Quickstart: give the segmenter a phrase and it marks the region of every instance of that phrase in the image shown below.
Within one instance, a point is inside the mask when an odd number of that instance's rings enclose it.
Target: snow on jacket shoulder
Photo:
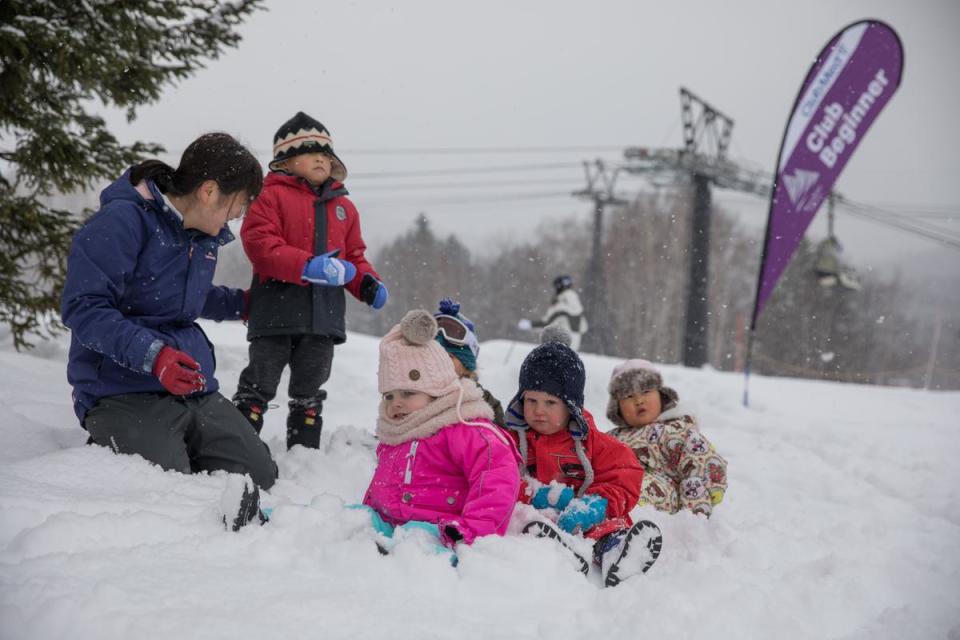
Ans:
[[[363,501],[367,505],[373,508],[388,522],[395,525],[415,520],[437,523],[442,532],[446,525],[454,525],[468,544],[480,536],[505,533],[519,492],[519,456],[508,435],[488,421],[482,420],[489,426],[477,426],[461,423],[446,426],[430,437],[394,445],[380,444],[377,449],[378,464]]]
[[[239,319],[244,310],[243,290],[211,285],[220,247],[234,238],[226,227],[215,237],[195,230],[185,230],[179,216],[164,205],[163,197],[152,182],[146,181],[140,191],[130,183],[128,172],[101,192],[101,208],[75,234],[68,259],[66,279],[61,301],[62,320],[72,333],[67,374],[74,391],[75,410],[81,422],[100,397],[135,392],[166,392],[149,368],[159,346],[167,345],[190,354],[199,363],[207,384],[204,394],[218,390],[213,349],[196,320],[202,317],[216,320]]]
[[[366,246],[362,237],[359,215],[341,183],[329,179],[318,191],[298,177],[272,171],[266,176],[264,188],[246,215],[240,233],[245,251],[254,268],[248,337],[310,333],[331,336],[339,343],[345,340],[344,317],[345,311],[344,288],[314,285],[304,282],[301,277],[307,261],[313,256],[339,249],[339,258],[350,262],[357,268],[357,275],[345,288],[359,300],[361,282],[365,274],[381,279],[365,256]]]
[[[726,460],[717,453],[713,445],[702,435],[693,416],[676,407],[661,414],[655,422],[641,427],[619,427],[608,433],[632,449],[638,460],[646,469],[666,476],[676,487],[679,503],[675,508],[685,508],[695,511],[702,505],[706,505],[706,513],[714,505],[720,502],[727,487]]]
[[[629,512],[638,502],[643,475],[643,469],[629,448],[611,436],[598,430],[591,414],[584,408],[583,415],[589,428],[583,446],[593,471],[593,482],[586,488],[586,493],[600,495],[608,500],[607,517],[628,519]],[[569,486],[578,492],[586,479],[586,472],[577,454],[573,438],[567,430],[549,435],[542,435],[527,426],[523,431],[510,430],[514,438],[525,437],[527,442],[526,468],[529,475],[544,484],[556,481]],[[521,500],[528,501],[530,496],[521,495]]]

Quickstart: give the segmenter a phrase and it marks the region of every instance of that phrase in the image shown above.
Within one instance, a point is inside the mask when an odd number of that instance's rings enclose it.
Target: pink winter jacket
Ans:
[[[443,544],[451,547],[456,543],[445,528],[454,527],[468,545],[478,536],[505,533],[518,496],[520,484],[519,455],[511,439],[488,420],[475,419],[491,426],[473,426],[460,422],[445,426],[432,436],[395,445],[380,444],[377,449],[378,465],[362,502],[373,508],[390,524],[397,525],[416,520],[438,524]]]

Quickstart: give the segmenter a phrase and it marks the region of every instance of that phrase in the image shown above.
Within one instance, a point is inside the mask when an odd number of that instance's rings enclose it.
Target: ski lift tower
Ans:
[[[605,207],[626,205],[627,201],[615,195],[615,186],[620,168],[607,168],[602,160],[597,159],[594,163],[583,163],[587,181],[586,189],[573,192],[573,196],[591,200],[594,204],[594,213],[591,254],[587,268],[584,292],[586,315],[593,330],[587,332],[584,347],[597,353],[609,355],[611,351],[608,322],[606,277],[602,252],[603,216]]]
[[[624,151],[626,162],[622,169],[633,174],[656,174],[689,178],[693,190],[689,260],[689,279],[683,349],[683,365],[691,367],[702,367],[707,361],[708,281],[709,266],[711,186],[769,196],[770,178],[759,171],[746,170],[726,158],[734,121],[682,86],[680,92],[684,139],[684,147],[680,149],[655,149],[632,147]]]

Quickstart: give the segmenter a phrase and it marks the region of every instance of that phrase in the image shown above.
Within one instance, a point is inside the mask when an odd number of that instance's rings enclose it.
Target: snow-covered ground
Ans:
[[[664,533],[663,553],[650,573],[605,591],[576,572],[562,549],[546,541],[517,537],[483,539],[462,553],[458,568],[409,544],[387,558],[376,553],[361,514],[341,507],[360,500],[376,461],[369,447],[376,409],[376,338],[354,335],[336,351],[321,451],[283,451],[283,409],[268,414],[264,433],[279,462],[282,477],[264,501],[275,508],[269,525],[225,533],[216,509],[226,476],[189,476],[164,472],[141,459],[83,445],[86,435],[76,423],[65,378],[65,340],[42,345],[29,355],[0,348],[0,622],[1,638],[351,638],[577,638],[960,638],[960,393],[943,393],[755,377],[751,382],[751,409],[740,406],[743,376],[665,365],[665,379],[698,414],[704,431],[729,462],[729,491],[710,522],[688,514],[670,516],[642,507],[633,514],[658,522]],[[531,345],[494,341],[482,345],[481,381],[505,403],[515,391],[517,369]],[[242,326],[210,324],[207,331],[217,346],[222,390],[230,396],[247,354]],[[587,404],[605,430],[605,385],[615,360],[587,355]]]

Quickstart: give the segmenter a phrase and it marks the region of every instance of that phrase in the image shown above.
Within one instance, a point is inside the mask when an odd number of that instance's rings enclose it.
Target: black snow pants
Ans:
[[[279,472],[269,450],[236,407],[224,396],[217,392],[198,397],[181,397],[163,393],[135,393],[104,397],[86,414],[84,425],[94,443],[111,448],[117,453],[137,454],[167,470],[176,470],[184,473],[221,470],[233,473],[248,474],[260,488],[269,489],[275,481]]]
[[[320,388],[330,377],[334,352],[333,338],[309,334],[255,337],[250,340],[248,365],[241,374],[233,401],[259,432],[268,404],[275,396],[284,368],[289,365],[290,373],[288,390],[289,408],[287,423],[287,448],[299,444],[313,448],[319,447],[322,405],[327,393]]]

